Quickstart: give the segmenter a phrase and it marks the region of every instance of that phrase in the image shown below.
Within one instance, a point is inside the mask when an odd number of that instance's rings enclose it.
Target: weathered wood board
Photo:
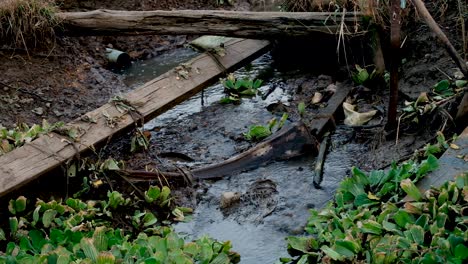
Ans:
[[[213,10],[135,11],[100,10],[85,12],[74,12],[58,13],[57,15],[63,22],[63,26],[66,34],[83,35],[133,35],[152,34],[215,35],[261,39],[276,38],[283,36],[307,36],[314,32],[320,32],[336,34],[343,28],[347,29],[355,33],[354,26],[359,26],[362,19],[361,14],[352,12],[343,13],[327,12],[257,12]],[[340,25],[344,23],[344,27]]]
[[[55,133],[42,136],[31,142],[0,157],[0,196],[12,191],[59,166],[76,155],[110,139],[113,135],[135,126],[135,121],[130,114],[124,114],[118,111],[113,103],[108,103],[97,109],[86,114],[90,119],[94,119],[96,123],[86,122],[80,118],[68,124],[67,127],[78,129],[80,134],[79,142],[70,143],[71,139]],[[214,60],[213,55],[203,54],[195,58],[188,63],[191,67],[189,79],[180,78],[175,71],[170,71],[147,83],[133,91],[123,97],[146,119],[153,118],[200,91],[205,87],[217,81],[226,72],[219,66],[220,62],[226,70],[232,71],[247,63],[266,51],[269,45],[269,41],[238,39],[225,44],[226,55],[219,58],[218,62]],[[116,127],[108,126],[108,119],[105,115],[118,119]]]
[[[455,149],[451,148],[447,149],[445,153],[440,157],[439,162],[439,168],[429,174],[417,183],[418,188],[423,191],[427,190],[431,188],[431,186],[438,187],[445,183],[447,181],[454,180],[455,176],[456,176],[462,173],[468,173],[468,162],[464,160],[468,155],[468,127],[466,127],[462,133],[457,139],[454,143],[460,149]]]

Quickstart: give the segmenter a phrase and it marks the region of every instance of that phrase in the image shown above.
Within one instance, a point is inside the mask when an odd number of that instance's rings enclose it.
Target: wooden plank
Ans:
[[[96,10],[87,12],[76,12],[58,13],[57,16],[62,19],[66,34],[81,35],[104,35],[167,34],[171,35],[178,34],[188,35],[193,34],[200,35],[204,34],[263,39],[274,38],[281,36],[307,36],[314,32],[321,32],[335,34],[340,31],[341,23],[345,23],[345,28],[351,28],[361,22],[361,14],[352,12],[343,13],[327,12],[247,12],[216,10],[208,10],[140,11]]]
[[[417,183],[418,188],[422,191],[429,190],[431,186],[438,187],[446,182],[454,179],[454,177],[462,173],[468,173],[468,162],[464,158],[468,157],[468,127],[466,127],[462,133],[457,139],[454,143],[460,148],[456,149],[451,148],[447,149],[445,153],[440,157],[439,162],[439,168],[429,174]]]
[[[97,121],[94,123],[86,122],[78,119],[66,125],[67,127],[77,129],[80,134],[79,142],[70,143],[70,139],[54,133],[42,136],[31,142],[0,157],[0,196],[12,191],[59,166],[64,162],[100,143],[104,142],[115,134],[135,126],[135,121],[130,114],[121,114],[113,103],[109,103],[85,115]],[[268,41],[237,39],[225,44],[226,55],[219,58],[218,62],[214,60],[213,55],[203,54],[187,63],[191,66],[190,77],[186,79],[180,78],[175,71],[170,71],[127,94],[123,97],[146,119],[151,119],[190,97],[200,91],[205,87],[217,81],[226,72],[219,66],[220,62],[227,70],[232,71],[247,63],[266,51],[269,45]],[[110,127],[104,114],[119,119],[116,127]]]
[[[307,121],[307,124],[312,134],[314,134],[317,138],[321,138],[326,131],[331,126],[335,127],[335,118],[338,112],[338,110],[342,108],[342,105],[351,90],[351,88],[346,85],[338,85],[337,90],[327,103],[327,105],[324,109],[320,109],[319,114],[313,115],[311,121]]]

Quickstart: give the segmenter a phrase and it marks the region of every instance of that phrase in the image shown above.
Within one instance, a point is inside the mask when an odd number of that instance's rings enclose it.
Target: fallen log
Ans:
[[[72,12],[56,13],[63,22],[64,33],[74,35],[141,35],[145,34],[192,35],[215,35],[261,39],[275,38],[281,36],[307,36],[314,32],[321,32],[334,34],[339,32],[341,23],[345,23],[348,28],[357,25],[361,22],[361,14],[350,12],[345,14],[328,12],[246,12],[211,10],[141,11],[96,10],[87,12]]]
[[[220,163],[196,169],[190,171],[191,176],[196,179],[209,179],[220,178],[227,175],[232,175],[233,173],[240,172],[259,167],[261,165],[273,160],[283,160],[288,159],[302,155],[306,152],[316,154],[318,150],[318,143],[314,136],[312,136],[304,123],[299,122],[287,127],[283,128],[265,141],[248,150]],[[125,176],[142,180],[153,180],[161,177],[174,178],[182,178],[184,174],[176,172],[151,172],[127,170],[123,171]]]

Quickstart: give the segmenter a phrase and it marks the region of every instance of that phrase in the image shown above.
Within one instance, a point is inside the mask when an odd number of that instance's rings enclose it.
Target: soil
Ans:
[[[184,45],[192,37],[178,36],[155,36],[113,37],[58,37],[54,46],[45,49],[23,50],[0,49],[0,89],[0,125],[11,127],[17,122],[39,123],[44,119],[67,122],[106,103],[114,95],[128,91],[132,88],[125,84],[122,76],[112,71],[113,67],[104,58],[105,48],[113,48],[128,52],[133,60],[148,59]],[[252,146],[239,134],[225,129],[212,134],[212,138],[204,143],[192,142],[188,150],[186,143],[207,127],[212,127],[214,122],[218,122],[218,111],[225,111],[215,106],[205,109],[204,114],[194,116],[185,123],[172,124],[161,130],[157,128],[152,131],[153,140],[148,153],[128,154],[129,137],[123,137],[108,146],[106,151],[126,160],[129,168],[143,169],[147,166],[157,168],[163,164],[156,162],[160,153],[181,153],[201,164],[207,164],[223,160]],[[365,169],[385,168],[393,160],[400,160],[408,157],[417,149],[433,138],[434,133],[445,120],[438,118],[426,120],[416,128],[404,125],[400,135],[400,144],[395,147],[394,140],[388,140],[383,128],[385,112],[389,93],[384,89],[373,91],[358,86],[354,88],[355,101],[362,110],[380,108],[382,119],[376,126],[354,129],[348,140],[366,145],[371,151],[356,158],[355,164]],[[403,99],[416,98],[422,92],[428,92],[434,84],[456,72],[455,65],[443,49],[436,42],[426,26],[420,23],[407,28],[403,54],[406,62],[402,65],[400,83]],[[275,105],[268,110],[288,111],[292,120],[298,120],[297,104],[309,98],[317,91],[322,91],[332,84],[348,78],[346,68],[336,63],[335,48],[328,40],[323,48],[316,40],[312,49],[305,43],[301,43],[309,52],[295,50],[296,55],[304,52],[305,63],[315,70],[326,69],[328,75],[294,76],[284,84],[292,98],[290,106]],[[222,8],[246,10],[252,7],[248,1],[238,1],[235,7],[217,6],[213,0],[161,1],[150,0],[132,1],[119,0],[97,1],[64,1],[60,2],[63,11],[89,10],[99,8],[107,8],[131,10],[174,9],[207,9]],[[456,17],[456,8],[452,8],[434,17],[442,26],[457,49],[461,50],[461,39]],[[218,152],[214,145],[219,140],[228,141],[233,144],[231,149]],[[438,4],[430,4],[429,10],[438,10]],[[354,57],[358,58],[366,52],[355,51]],[[449,0],[448,5],[456,7],[457,1]],[[314,113],[319,109],[310,106],[308,110]],[[288,64],[279,59],[280,66]],[[194,201],[189,199],[183,203],[189,204]],[[327,61],[324,54],[331,54]],[[284,52],[282,57],[289,57]],[[359,59],[350,62],[358,63]]]

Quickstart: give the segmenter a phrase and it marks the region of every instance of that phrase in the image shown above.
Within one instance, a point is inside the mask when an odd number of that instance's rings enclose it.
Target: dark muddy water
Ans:
[[[339,183],[347,174],[354,163],[354,159],[367,150],[363,146],[350,142],[354,132],[343,125],[339,125],[331,138],[331,144],[324,167],[324,178],[321,189],[314,188],[311,169],[314,163],[314,157],[306,156],[293,160],[273,162],[262,167],[225,178],[221,180],[204,183],[205,189],[197,191],[197,204],[192,222],[176,224],[175,229],[191,238],[207,235],[220,240],[231,240],[234,249],[241,254],[241,264],[275,263],[279,257],[287,256],[285,236],[302,234],[311,208],[321,208],[331,199]],[[178,164],[190,167],[195,167],[200,164],[223,160],[238,153],[239,143],[225,136],[231,134],[240,134],[253,124],[264,124],[276,115],[266,110],[266,106],[276,102],[281,102],[289,105],[294,89],[287,84],[288,75],[274,70],[272,76],[260,90],[265,91],[275,84],[277,88],[264,101],[260,96],[250,99],[244,99],[240,105],[221,105],[217,103],[223,95],[223,87],[218,84],[206,89],[205,94],[207,104],[202,108],[199,94],[146,124],[145,128],[151,130],[155,128],[160,132],[153,134],[154,138],[164,145],[182,145],[181,149],[195,149],[194,145],[206,147],[206,151],[195,158],[196,162]],[[239,78],[257,76],[272,64],[272,58],[267,54],[254,61],[249,70],[242,68],[234,74]],[[146,62],[135,66],[134,74],[126,79],[129,84],[140,81],[135,76],[152,79],[156,66]],[[239,202],[226,209],[220,209],[220,197],[225,192],[238,192],[242,195]],[[158,133],[172,129],[186,134],[188,139],[175,143],[173,137],[161,138]],[[198,123],[209,119],[209,125],[203,126],[194,123]],[[198,129],[185,129],[196,125]],[[158,59],[171,60],[170,56]],[[196,155],[188,151],[187,155]]]

